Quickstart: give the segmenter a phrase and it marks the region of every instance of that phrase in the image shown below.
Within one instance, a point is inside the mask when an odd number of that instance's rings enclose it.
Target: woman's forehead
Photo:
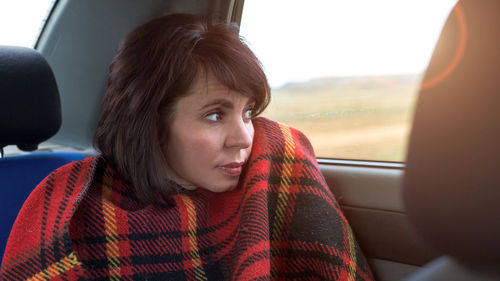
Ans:
[[[230,89],[220,84],[218,85],[214,84],[210,84],[204,87],[201,87],[197,90],[193,91],[190,95],[185,97],[184,103],[189,106],[193,106],[197,108],[202,109],[217,105],[219,106],[231,108],[236,107],[241,104],[245,105],[251,103],[252,99],[246,95]]]
[[[201,102],[224,99],[234,102],[238,100],[248,101],[252,99],[249,95],[245,93],[239,92],[230,88],[219,81],[211,71],[200,71],[193,81],[186,98],[191,97],[191,99]]]

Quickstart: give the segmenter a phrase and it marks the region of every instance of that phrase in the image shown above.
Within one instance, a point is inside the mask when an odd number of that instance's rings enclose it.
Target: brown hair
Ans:
[[[107,88],[102,104],[101,115],[94,138],[94,145],[107,161],[111,163],[122,177],[133,185],[140,201],[146,204],[159,204],[168,202],[168,197],[175,192],[168,188],[168,180],[165,176],[166,170],[166,160],[163,152],[165,136],[164,132],[168,124],[165,120],[165,113],[171,114],[178,99],[187,95],[190,86],[200,71],[211,71],[218,81],[230,89],[251,97],[255,102],[254,114],[258,115],[266,108],[270,99],[270,91],[268,83],[259,61],[239,36],[237,25],[211,21],[198,16],[183,14],[172,14],[155,19],[137,28],[120,43],[117,53],[110,67]]]

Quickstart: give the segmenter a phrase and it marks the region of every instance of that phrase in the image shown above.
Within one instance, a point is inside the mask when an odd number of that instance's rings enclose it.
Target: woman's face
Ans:
[[[191,190],[199,187],[215,192],[222,192],[233,189],[237,184],[243,168],[251,152],[254,130],[251,120],[253,103],[249,98],[239,93],[230,90],[218,82],[212,74],[208,73],[195,80],[189,95],[180,99],[174,108],[174,114],[172,119],[169,123],[169,131],[166,149],[166,154],[168,166],[167,176],[185,188]]]

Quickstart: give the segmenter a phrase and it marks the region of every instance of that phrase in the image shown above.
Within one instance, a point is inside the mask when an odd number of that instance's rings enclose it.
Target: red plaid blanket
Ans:
[[[69,164],[53,172],[35,189],[21,210],[9,239],[1,270],[1,280],[315,280],[373,280],[370,270],[336,201],[329,190],[319,169],[310,143],[302,133],[290,127],[262,118],[255,118],[254,123],[256,135],[253,150],[239,186],[235,190],[223,193],[213,193],[203,190],[181,191],[172,198],[173,207],[142,206],[131,189],[102,157],[93,157]]]

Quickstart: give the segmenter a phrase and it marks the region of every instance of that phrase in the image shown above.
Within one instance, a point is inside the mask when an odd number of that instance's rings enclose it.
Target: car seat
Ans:
[[[500,280],[500,77],[500,2],[495,0],[463,0],[458,2],[445,24],[424,77],[417,102],[411,134],[403,183],[403,194],[407,213],[416,230],[424,240],[444,255],[408,279],[412,281],[447,280]]]
[[[61,110],[58,90],[54,76],[50,67],[42,55],[35,50],[22,47],[0,46],[0,158],[0,188],[2,193],[0,199],[0,258],[3,257],[6,242],[13,224],[22,205],[35,186],[52,171],[61,166],[72,161],[79,160],[87,156],[78,153],[60,152],[29,153],[22,155],[7,157],[3,157],[3,148],[8,145],[17,145],[19,149],[26,151],[35,151],[39,144],[54,135],[59,129],[61,125]]]

